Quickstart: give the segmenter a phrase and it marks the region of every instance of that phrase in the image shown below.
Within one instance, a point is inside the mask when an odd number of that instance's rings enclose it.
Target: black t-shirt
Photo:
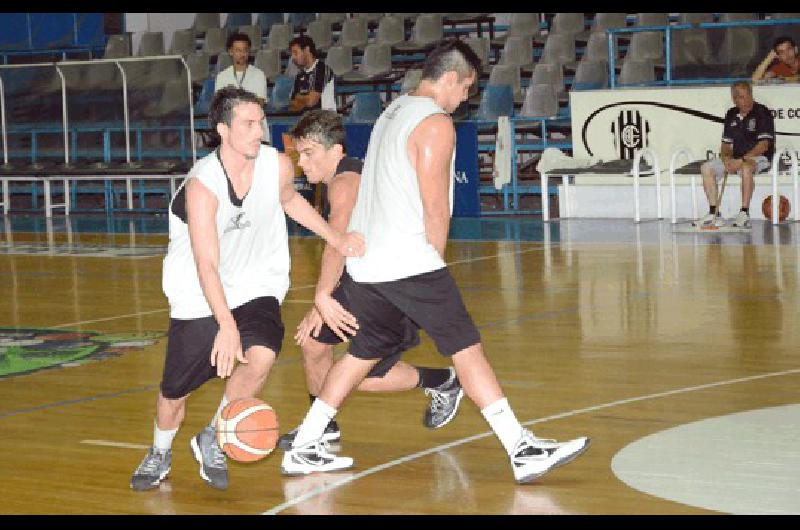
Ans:
[[[345,156],[338,164],[334,174],[337,175],[346,172],[354,172],[360,175],[362,171],[363,165],[363,161],[357,158]]]
[[[723,143],[732,144],[734,158],[740,158],[755,146],[760,140],[769,140],[768,150],[763,155],[771,161],[774,154],[774,137],[775,133],[773,116],[766,106],[756,102],[750,112],[745,117],[740,117],[738,107],[733,107],[726,113],[722,138]]]
[[[304,69],[300,69],[296,76],[292,93],[291,99],[298,95],[305,95],[312,91],[315,91],[321,94],[326,84],[332,79],[333,75],[332,70],[322,60],[318,59],[314,68],[308,72]],[[312,109],[317,109],[321,108],[321,97],[320,100],[314,107],[309,107]]]

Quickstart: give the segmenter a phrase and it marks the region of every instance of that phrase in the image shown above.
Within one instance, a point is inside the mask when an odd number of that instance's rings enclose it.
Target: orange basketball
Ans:
[[[790,203],[787,197],[781,195],[779,201],[778,214],[779,222],[784,221],[789,215],[791,208]],[[762,211],[766,219],[772,221],[772,195],[768,195],[764,200],[762,204]]]
[[[230,458],[240,462],[253,462],[261,459],[270,454],[276,446],[279,434],[277,416],[275,412],[269,405],[257,398],[242,398],[231,401],[221,413],[216,426],[217,438],[219,445]]]

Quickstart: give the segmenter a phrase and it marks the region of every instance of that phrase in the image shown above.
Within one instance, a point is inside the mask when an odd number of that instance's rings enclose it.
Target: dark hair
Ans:
[[[252,48],[252,45],[250,37],[247,34],[238,32],[233,32],[227,39],[226,45],[226,49],[230,49],[236,41],[243,41],[247,43],[248,48]]]
[[[796,43],[795,42],[791,37],[785,35],[779,37],[775,40],[773,45],[773,49],[776,50],[780,45],[789,42],[792,47],[796,47]]]
[[[437,80],[448,71],[457,71],[459,81],[474,72],[476,78],[480,74],[481,64],[480,59],[471,47],[463,41],[456,39],[446,39],[439,42],[426,59],[422,69],[422,79]]]
[[[216,92],[209,106],[208,119],[209,125],[211,129],[211,148],[215,147],[221,143],[221,139],[216,129],[218,123],[225,123],[230,128],[233,116],[233,109],[238,105],[245,103],[255,103],[260,105],[260,99],[254,94],[241,88],[232,86],[227,86]]]
[[[311,54],[316,58],[317,54],[315,44],[312,38],[307,35],[302,35],[292,39],[289,44],[289,50],[292,46],[297,45],[302,50],[307,47],[308,47]]]
[[[289,134],[296,139],[305,139],[317,142],[323,145],[328,149],[337,144],[341,145],[344,152],[345,146],[345,130],[343,124],[342,117],[334,111],[328,110],[316,109],[305,113],[290,131]]]

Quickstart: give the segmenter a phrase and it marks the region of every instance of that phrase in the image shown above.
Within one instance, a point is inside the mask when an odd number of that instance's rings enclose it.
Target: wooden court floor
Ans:
[[[222,493],[202,483],[188,443],[218,407],[222,382],[212,381],[190,396],[186,419],[174,442],[172,472],[158,490],[140,493],[128,489],[129,478],[152,440],[153,417],[168,324],[167,302],[161,290],[161,266],[166,235],[73,234],[69,236],[5,232],[0,260],[0,328],[37,331],[55,343],[72,335],[105,343],[105,352],[57,367],[0,378],[0,514],[687,514],[716,513],[635,490],[615,476],[610,461],[628,444],[659,431],[708,418],[798,402],[800,363],[798,326],[800,264],[796,245],[731,245],[641,242],[450,241],[446,258],[482,336],[486,351],[517,417],[541,437],[568,438],[588,434],[594,443],[584,456],[528,485],[514,484],[507,456],[474,405],[466,398],[453,422],[433,432],[420,422],[427,400],[420,390],[391,394],[354,393],[339,412],[343,453],[355,457],[355,467],[347,472],[290,479],[280,476],[280,450],[255,464],[229,463],[231,486]],[[292,288],[281,310],[287,331],[283,350],[260,397],[277,409],[282,432],[297,426],[308,406],[299,349],[290,338],[311,302],[322,247],[316,238],[291,238]],[[426,338],[404,358],[416,365],[447,366]],[[92,248],[143,249],[143,254],[89,254]]]

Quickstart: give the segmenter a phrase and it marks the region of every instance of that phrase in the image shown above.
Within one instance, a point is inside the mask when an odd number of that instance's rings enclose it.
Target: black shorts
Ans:
[[[211,365],[210,360],[211,351],[219,328],[218,324],[213,316],[186,320],[170,319],[166,357],[160,388],[163,396],[170,399],[176,399],[184,397],[207,381],[217,376],[217,368]],[[243,353],[253,346],[264,346],[279,354],[284,335],[284,327],[281,319],[279,303],[275,297],[259,297],[230,311],[238,327]]]
[[[407,317],[403,316],[402,320],[398,325],[398,336],[402,337],[396,348],[394,353],[384,357],[370,370],[366,377],[380,378],[386,375],[389,371],[400,359],[403,352],[416,346],[420,343],[419,332],[419,327]],[[329,345],[337,345],[343,341],[324,323],[318,337],[311,337],[321,343]],[[340,303],[345,309],[349,310],[349,303],[341,282],[332,294],[332,297]],[[343,271],[343,281],[347,273]],[[374,357],[359,357],[362,358],[376,358]],[[352,282],[348,275],[347,279]]]
[[[350,354],[363,359],[383,358],[398,353],[407,337],[408,322],[425,331],[434,342],[440,354],[449,356],[480,342],[480,335],[465,307],[459,291],[447,267],[438,270],[394,281],[377,283],[358,283],[345,273],[341,283],[348,305],[348,309],[359,321],[359,330],[351,340]]]

